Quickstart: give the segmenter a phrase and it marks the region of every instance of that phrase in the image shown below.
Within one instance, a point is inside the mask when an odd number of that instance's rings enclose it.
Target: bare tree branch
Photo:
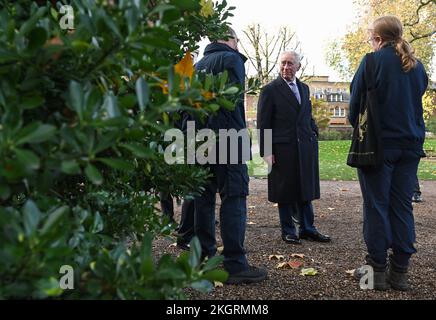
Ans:
[[[416,10],[416,19],[414,22],[410,23],[404,23],[404,26],[412,27],[420,23],[420,10],[426,6],[431,3],[435,4],[436,2],[435,0],[430,0],[426,1],[420,0],[420,4]]]
[[[269,81],[270,77],[276,66],[280,53],[285,50],[292,50],[297,51],[300,46],[300,42],[296,41],[296,33],[291,31],[288,27],[285,26],[280,28],[278,32],[272,35],[264,31],[258,23],[253,25],[249,25],[244,32],[248,41],[242,47],[242,48],[250,60],[251,65],[255,68],[259,81],[264,84]],[[292,48],[289,47],[293,44]]]
[[[436,34],[436,30],[425,34],[419,35],[414,34],[413,31],[410,31],[411,37],[412,35],[412,40],[409,42],[412,43],[415,41],[429,37],[434,36],[432,35]]]

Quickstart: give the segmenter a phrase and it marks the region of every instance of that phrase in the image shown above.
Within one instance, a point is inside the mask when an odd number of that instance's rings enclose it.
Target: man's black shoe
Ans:
[[[412,202],[416,203],[420,203],[424,201],[423,200],[421,196],[422,195],[416,194],[414,194],[412,200]]]
[[[190,250],[190,246],[189,243],[185,242],[177,242],[177,247],[183,250],[188,251]]]
[[[327,235],[323,235],[317,231],[314,233],[304,233],[300,234],[300,239],[302,239],[319,242],[330,242],[331,240],[331,238]]]
[[[226,282],[224,283],[228,284],[232,284],[234,285],[245,284],[256,283],[265,280],[267,277],[267,271],[263,269],[252,266],[249,266],[247,270],[242,271],[238,273],[233,274],[229,274],[229,276]]]
[[[289,244],[293,244],[300,245],[302,244],[301,240],[296,237],[297,236],[289,235],[283,235],[282,237],[283,241],[284,241]]]

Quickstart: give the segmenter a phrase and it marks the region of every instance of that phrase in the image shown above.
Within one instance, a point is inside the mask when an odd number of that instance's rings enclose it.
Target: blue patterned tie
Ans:
[[[300,105],[301,103],[301,98],[297,87],[295,83],[294,82],[290,82],[289,85],[294,94],[297,99],[297,101],[298,101]]]

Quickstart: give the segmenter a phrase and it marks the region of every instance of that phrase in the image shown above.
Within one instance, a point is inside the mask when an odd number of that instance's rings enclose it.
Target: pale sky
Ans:
[[[351,25],[356,16],[353,0],[268,0],[264,1],[256,0],[227,0],[228,5],[237,7],[233,11],[234,17],[230,17],[228,21],[232,23],[232,26],[242,40],[246,36],[241,33],[250,23],[260,23],[262,27],[272,32],[278,30],[280,26],[288,26],[295,30],[300,41],[303,55],[309,60],[309,65],[307,73],[312,74],[314,66],[316,75],[328,75],[332,81],[340,80],[336,72],[328,66],[325,60],[325,49],[330,40],[340,37],[346,33],[347,27]],[[201,54],[207,41],[202,43],[200,50]],[[248,71],[253,70],[252,66]]]

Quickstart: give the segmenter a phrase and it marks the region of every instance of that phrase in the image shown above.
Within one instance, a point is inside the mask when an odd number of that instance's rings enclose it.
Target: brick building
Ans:
[[[351,127],[347,119],[348,113],[350,95],[349,92],[350,82],[330,82],[327,76],[313,76],[305,82],[309,86],[311,95],[313,98],[325,101],[330,108],[331,113],[331,117],[329,125],[329,128],[334,129],[345,129]],[[256,120],[258,96],[250,95],[245,95],[245,107],[247,122],[248,127],[256,127]]]

